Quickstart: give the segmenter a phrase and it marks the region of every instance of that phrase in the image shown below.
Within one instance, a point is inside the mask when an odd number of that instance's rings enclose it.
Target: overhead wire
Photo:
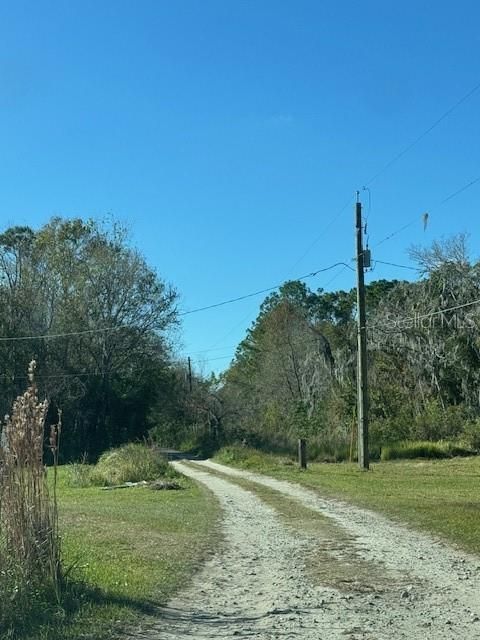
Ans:
[[[423,319],[431,317],[452,311],[455,311],[460,309],[469,307],[480,303],[480,298],[472,301],[443,309],[438,310],[434,312],[430,312],[426,314],[417,315],[412,318],[407,318],[407,320],[414,319]]]
[[[480,176],[479,176],[448,196],[445,199],[441,201],[440,205],[444,204],[465,191],[472,186],[480,182]]]
[[[325,234],[338,219],[345,210],[350,206],[352,202],[352,198],[349,199],[338,211],[332,218],[323,228],[320,234],[318,234],[304,252],[290,268],[289,271],[293,270],[310,252],[318,243],[321,239],[323,239]]]
[[[417,321],[469,307],[480,304],[480,298],[468,302],[422,314],[417,314],[404,318],[399,318],[402,323],[412,321]],[[232,360],[235,356],[235,354],[224,356],[199,361],[201,363],[205,363],[219,360],[228,359]],[[378,329],[385,330],[384,326],[380,323],[367,325],[367,330]],[[275,353],[277,349],[269,349],[261,348],[256,350],[261,353]],[[314,344],[318,341],[309,337],[308,339],[300,341],[300,345],[311,343]],[[396,333],[406,331],[399,328],[387,330],[388,333]],[[291,343],[282,342],[277,345],[280,346]]]
[[[49,334],[45,334],[16,336],[0,336],[0,342],[12,342],[32,340],[44,340],[64,338],[106,332],[111,332],[129,328],[124,325],[114,327],[107,327]],[[179,313],[179,317],[215,308],[227,305],[278,289],[283,283],[244,295],[219,302]],[[314,277],[320,273],[328,271],[338,266],[343,265],[353,270],[348,264],[342,262],[338,262],[328,266],[298,277],[297,280],[302,280]]]
[[[415,271],[419,270],[415,267],[385,261],[377,260],[373,260],[374,264],[379,264],[396,267],[397,268],[401,268]]]
[[[390,233],[385,237],[374,245],[373,244],[373,249],[383,244],[421,220],[425,214],[417,214],[416,216],[404,225]],[[427,211],[430,213],[456,197],[471,187],[480,182],[480,176],[470,181],[440,201],[436,207]]]
[[[186,312],[179,315],[184,315],[218,307],[245,299],[253,297],[260,294],[272,291],[280,287],[280,285],[266,289],[243,296]],[[323,271],[323,272],[339,266],[344,267],[325,284],[325,288],[344,272],[347,268],[354,270],[347,262],[338,262],[328,267],[297,278],[299,280],[307,279],[308,277],[312,277]],[[418,214],[414,219],[389,234],[384,238],[375,244],[373,248],[377,247],[388,241],[420,220]],[[464,185],[459,189],[450,194],[441,201],[438,206],[442,205],[459,195],[472,186],[480,182],[480,176]],[[414,271],[419,271],[414,267],[375,259],[374,263],[406,269]]]
[[[460,106],[475,94],[480,88],[480,82],[479,82],[448,109],[436,120],[416,138],[399,152],[368,180],[364,185],[368,186],[371,184],[401,158],[405,155],[450,115]]]
[[[289,271],[292,271],[305,257],[311,250],[324,236],[324,235],[351,203],[351,199],[350,197],[347,203],[337,212],[323,228],[321,234],[319,234],[307,248],[304,252],[290,268]],[[237,323],[219,340],[212,345],[212,350],[224,339],[229,336],[251,316],[251,312],[249,312]],[[338,276],[334,276],[333,280]],[[328,282],[325,286],[328,286]]]
[[[39,374],[35,374],[35,381],[39,380],[54,379],[62,379],[84,377],[97,376],[101,376],[105,375],[105,372],[100,372],[78,372],[66,374],[65,373],[59,374],[49,374],[45,375]],[[31,378],[26,375],[20,375],[0,374],[0,378],[8,381],[19,380],[28,380]]]
[[[266,293],[273,291],[280,287],[285,283],[281,283],[264,289],[237,297],[225,300],[220,302],[186,311],[180,313],[179,316],[183,316],[204,311],[238,302],[247,299]],[[303,280],[314,277],[320,273],[328,271],[338,266],[343,265],[347,268],[354,270],[351,266],[344,262],[337,262],[327,267],[323,268],[295,278],[295,280]]]
[[[415,139],[396,154],[371,177],[364,184],[363,189],[369,192],[369,210],[371,207],[371,193],[369,186],[393,165],[410,151],[432,131],[454,112],[458,108],[472,97],[480,88],[480,81],[459,99],[428,127],[418,135]],[[291,268],[297,266],[318,242],[322,239],[325,233],[348,207],[351,202],[350,198],[339,210],[298,259]],[[277,289],[279,285],[236,298],[181,313],[182,316],[219,307],[259,295]],[[381,245],[415,224],[420,216],[416,216],[411,221],[394,231],[374,245],[374,249]],[[440,205],[444,204],[475,184],[480,181],[480,177],[472,181],[443,200]],[[349,265],[343,262],[343,268],[326,283],[325,288],[343,273]],[[375,260],[376,263],[414,270],[416,268]],[[306,279],[302,277],[297,279]]]
[[[78,336],[97,333],[106,332],[117,331],[128,328],[124,325],[114,327],[108,327],[84,330],[60,333],[52,334],[29,335],[12,337],[0,337],[0,342],[24,341],[42,339],[54,339],[73,336]]]
[[[366,182],[364,189],[370,191],[367,187],[424,138],[454,111],[476,93],[480,88],[480,83],[478,83],[445,112],[429,127],[419,135],[416,139],[397,154]],[[0,342],[7,342],[46,339],[54,339],[100,333],[114,332],[127,327],[121,326],[116,327],[108,327],[52,334],[18,336],[16,337],[0,336]],[[276,285],[241,296],[179,313],[180,317],[224,306],[276,290],[282,285]],[[329,284],[343,273],[346,268],[353,270],[346,262],[338,262],[333,265],[296,278],[298,280],[303,280],[314,276],[338,266],[343,266],[342,270],[335,275],[325,286]],[[445,204],[474,185],[480,182],[480,175],[443,199],[438,206]],[[418,215],[411,221],[391,233],[374,245],[375,248],[388,241],[414,224],[418,221]],[[325,227],[323,233],[328,230],[349,205],[351,200],[346,203]],[[323,236],[323,234],[318,236],[297,261],[294,266],[300,262]],[[374,260],[376,263],[414,270],[416,268],[378,260]],[[215,359],[223,359],[229,356],[223,356]],[[213,348],[205,350],[205,352],[213,350]],[[82,374],[70,374],[74,375],[84,375]]]
[[[386,333],[403,333],[411,328],[406,328],[395,327],[395,324],[411,322],[415,323],[422,320],[465,308],[466,308],[480,304],[480,299],[475,300],[446,308],[422,314],[417,314],[403,318],[396,318],[394,325],[394,327],[385,328],[384,324],[378,323],[367,325],[366,330],[373,330],[378,329]]]
[[[369,192],[369,210],[371,207],[371,193],[368,187],[378,178],[400,159],[412,149],[432,131],[455,111],[459,107],[473,96],[480,88],[480,81],[459,99],[428,127],[410,143],[404,147],[401,151],[396,154],[371,177],[364,183],[362,189]],[[334,223],[351,203],[351,198],[335,215],[320,235],[316,237],[299,259],[295,263],[290,269],[295,268],[319,241],[323,237],[323,233]],[[479,178],[471,184],[480,180]]]

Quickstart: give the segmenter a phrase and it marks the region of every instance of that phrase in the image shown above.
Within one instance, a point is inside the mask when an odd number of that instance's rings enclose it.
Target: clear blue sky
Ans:
[[[304,1],[265,0],[95,1],[0,3],[0,209],[2,226],[17,224],[42,225],[53,215],[99,217],[109,213],[130,225],[134,242],[160,274],[179,289],[183,311],[254,291],[353,256],[353,206],[349,206],[328,226],[357,190],[480,81],[480,6],[478,2]],[[418,221],[373,252],[377,259],[407,264],[406,247],[460,231],[470,232],[473,255],[477,255],[480,182],[442,206],[444,198],[480,175],[480,90],[451,113],[419,143],[371,183],[370,246],[418,216]],[[185,317],[182,330],[183,354],[191,353],[196,362],[231,354],[257,312],[262,297]],[[354,274],[338,269],[308,281],[311,287],[351,288]],[[379,265],[369,278],[403,277],[407,271]],[[203,363],[205,370],[227,366],[228,359]],[[428,209],[431,223],[425,234],[419,217]]]

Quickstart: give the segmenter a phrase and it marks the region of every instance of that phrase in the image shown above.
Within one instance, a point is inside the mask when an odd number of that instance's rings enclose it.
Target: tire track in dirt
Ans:
[[[177,470],[204,484],[216,495],[223,509],[223,544],[216,555],[194,576],[187,588],[161,610],[158,625],[135,638],[149,640],[240,638],[266,639],[371,639],[384,640],[433,637],[440,640],[480,638],[480,622],[476,611],[480,597],[480,560],[465,556],[424,536],[397,525],[378,515],[341,502],[323,499],[314,492],[290,483],[234,469],[208,461],[193,465],[174,463]],[[329,518],[334,524],[304,534],[292,530],[273,509],[252,492],[229,481],[228,475],[266,486]],[[315,576],[307,565],[315,550],[322,547],[323,571]],[[365,583],[365,574],[378,575],[380,570],[382,578],[377,589]],[[352,579],[337,586],[329,577],[330,573],[351,575]]]

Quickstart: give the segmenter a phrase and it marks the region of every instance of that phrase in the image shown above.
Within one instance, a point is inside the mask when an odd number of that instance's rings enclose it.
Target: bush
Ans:
[[[154,480],[163,477],[174,477],[178,475],[159,452],[153,448],[141,443],[130,443],[121,447],[107,451],[100,458],[91,472],[90,480],[93,484],[107,486],[122,484],[126,482],[134,482]]]
[[[427,441],[404,441],[382,447],[381,454],[381,460],[385,461],[397,459],[405,459],[424,458],[435,459],[448,458],[458,456],[472,455],[475,452],[470,448],[448,441],[439,441],[435,442]]]
[[[478,418],[474,421],[471,421],[466,424],[462,436],[462,441],[470,448],[476,452],[480,452],[480,418]]]
[[[266,454],[261,452],[256,449],[250,447],[239,445],[233,445],[222,448],[216,455],[215,459],[219,462],[241,466],[245,469],[258,467],[260,465],[264,465],[266,461],[270,461],[273,463],[278,463],[280,459],[270,454]]]
[[[445,439],[455,439],[460,435],[464,427],[467,416],[465,412],[465,408],[461,405],[450,405],[443,409],[438,400],[431,400],[426,403],[424,411],[415,418],[413,423],[411,436],[420,440],[439,441]]]

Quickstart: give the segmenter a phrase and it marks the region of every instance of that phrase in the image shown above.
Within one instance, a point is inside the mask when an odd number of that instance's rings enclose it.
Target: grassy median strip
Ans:
[[[52,615],[49,623],[33,629],[23,637],[38,640],[99,640],[121,637],[122,630],[131,625],[141,627],[144,622],[147,626],[157,606],[166,602],[186,581],[207,556],[216,539],[215,524],[219,514],[218,504],[210,492],[186,479],[179,480],[184,489],[171,491],[153,490],[143,487],[103,491],[100,487],[74,488],[66,487],[64,470],[60,468],[59,499],[60,524],[63,540],[64,567],[70,568],[67,606]]]
[[[369,472],[361,471],[356,465],[347,463],[327,464],[309,464],[307,471],[301,471],[290,460],[254,451],[230,448],[217,454],[216,461],[294,482],[319,491],[324,495],[348,500],[362,506],[383,512],[414,527],[436,535],[468,551],[480,554],[480,540],[478,524],[480,513],[480,457],[454,458],[446,460],[420,461],[416,460],[374,463]]]

